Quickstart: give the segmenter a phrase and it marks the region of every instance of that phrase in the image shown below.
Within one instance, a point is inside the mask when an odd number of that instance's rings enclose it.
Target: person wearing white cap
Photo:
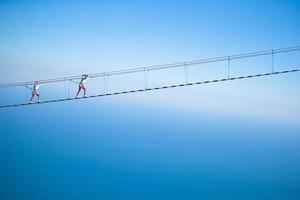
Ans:
[[[38,91],[40,87],[40,85],[41,85],[39,81],[35,81],[34,86],[32,91],[32,95],[30,101],[30,103],[33,103],[33,100],[36,95],[38,98],[38,103],[40,103],[41,102],[40,97],[40,95]]]
[[[84,92],[84,96],[82,97],[86,97],[86,93],[87,89],[86,88],[86,83],[85,85],[86,81],[90,78],[89,77],[87,74],[86,74],[82,75],[82,76],[81,80],[79,84],[79,88],[77,93],[76,98],[79,98],[79,94],[81,91],[82,89]]]

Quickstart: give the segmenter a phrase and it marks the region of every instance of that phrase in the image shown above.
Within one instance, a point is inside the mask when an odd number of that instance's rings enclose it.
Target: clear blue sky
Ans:
[[[299,199],[300,161],[299,123],[300,117],[300,74],[296,73],[285,75],[217,84],[94,99],[73,102],[0,110],[0,199],[191,199]],[[170,1],[130,1],[10,1],[2,0],[0,4],[0,83],[15,82],[131,68],[271,49],[300,45],[300,1],[285,0],[273,1]],[[275,59],[275,65],[280,69],[292,66],[300,66],[300,53]],[[12,101],[20,97],[3,92],[1,96],[1,102]],[[261,70],[261,65],[249,62],[246,67],[252,66],[253,72]],[[233,67],[237,67],[242,63],[236,63]],[[21,94],[27,95],[24,89]]]
[[[0,36],[1,70],[8,76],[0,82],[20,80],[39,79],[46,77],[79,74],[86,72],[96,72],[107,71],[120,68],[127,68],[195,59],[253,51],[299,45],[300,41],[299,14],[300,1],[251,1],[247,2],[237,1],[175,1],[170,1],[1,1],[0,19],[1,27]]]

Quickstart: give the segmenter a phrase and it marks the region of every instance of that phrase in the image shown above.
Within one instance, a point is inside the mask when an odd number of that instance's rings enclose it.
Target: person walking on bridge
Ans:
[[[86,91],[87,93],[86,85],[87,84],[85,84],[88,79],[90,79],[89,75],[85,74],[83,75],[82,76],[81,80],[79,84],[79,88],[77,93],[76,98],[79,98],[79,94],[81,91],[82,89],[84,92],[84,96],[82,97],[86,97]]]
[[[38,91],[40,87],[40,85],[41,85],[39,81],[35,81],[32,92],[32,97],[31,95],[30,103],[33,103],[33,100],[36,95],[38,98],[38,103],[40,103],[41,102],[40,97],[40,95]]]

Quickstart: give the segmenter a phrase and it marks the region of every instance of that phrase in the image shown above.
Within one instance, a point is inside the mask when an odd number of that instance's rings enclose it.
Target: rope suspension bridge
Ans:
[[[24,92],[20,92],[20,88],[27,90],[27,95],[24,102],[0,104],[0,108],[16,107],[21,106],[59,102],[107,96],[157,90],[180,87],[213,83],[245,79],[291,73],[300,72],[300,46],[284,48],[279,49],[227,56],[198,60],[161,65],[106,72],[93,74],[89,74],[90,80],[86,81],[90,84],[94,82],[95,87],[88,86],[88,91],[97,90],[94,94],[78,98],[71,96],[71,92],[75,94],[82,76],[73,76],[51,79],[39,80],[42,85],[40,90],[42,98],[44,98],[46,88],[56,87],[55,92],[60,93],[60,97],[55,97],[49,98],[40,102],[34,103],[29,103],[28,93],[33,91],[35,81],[31,81],[5,84],[0,85],[1,95],[3,90],[12,91],[17,88],[18,94],[24,94]],[[248,63],[254,70],[253,63],[259,62],[261,66],[257,66],[260,72],[251,73],[247,71],[246,73],[237,70],[240,65],[242,66]],[[149,76],[155,74],[159,77],[165,74],[161,79],[170,80],[158,85],[154,83],[161,82],[159,79],[151,81]],[[115,89],[116,86],[127,87],[126,83],[132,83],[135,89]],[[213,78],[201,80],[201,77],[209,72]],[[129,75],[124,83],[124,78],[123,83],[118,81]],[[198,73],[205,65],[208,69]],[[287,62],[294,59],[296,63],[291,64]],[[172,76],[173,72],[177,72],[177,76]],[[289,57],[283,60],[287,54]],[[237,64],[237,67],[233,67],[233,64]],[[275,65],[275,61],[280,64]],[[176,79],[171,81],[172,77]],[[57,87],[61,88],[58,91]],[[131,75],[137,76],[132,77]]]

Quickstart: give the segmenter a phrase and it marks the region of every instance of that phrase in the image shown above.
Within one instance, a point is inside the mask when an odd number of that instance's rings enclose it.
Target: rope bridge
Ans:
[[[275,70],[274,59],[276,55],[294,52],[300,52],[300,45],[295,47],[292,47],[265,51],[227,56],[191,61],[169,64],[137,68],[115,71],[92,74],[89,75],[92,79],[87,82],[99,78],[103,79],[102,87],[102,91],[101,93],[80,98],[70,97],[71,83],[78,85],[82,77],[83,76],[73,76],[51,79],[40,80],[40,83],[49,85],[57,83],[63,83],[64,87],[64,98],[58,98],[42,101],[38,103],[29,103],[28,101],[23,103],[0,104],[0,108],[16,107],[21,106],[50,103],[93,98],[105,96],[116,95],[140,92],[172,88],[206,84],[252,78],[299,72],[300,68],[297,68],[300,64],[296,66],[288,66],[295,68],[287,70]],[[267,72],[263,73],[249,74],[241,76],[231,76],[231,65],[233,61],[238,60],[242,61],[248,58],[262,57],[263,56],[270,56],[269,62],[270,62]],[[226,62],[226,74],[223,75],[224,78],[201,81],[191,81],[189,78],[189,68],[194,65],[201,65],[197,67],[211,63],[216,63],[218,62]],[[108,92],[109,88],[108,79],[113,76],[116,77],[126,74],[133,74],[135,73],[142,73],[144,82],[142,88],[138,89],[127,89],[116,92]],[[149,86],[149,74],[151,71],[155,71],[159,72],[166,69],[176,69],[178,68],[183,69],[183,74],[184,80],[182,83],[174,84],[162,85],[158,87],[153,87]],[[4,84],[0,85],[0,89],[10,89],[23,87],[27,90],[32,90],[35,81],[27,81],[29,82],[24,82]],[[47,85],[42,85],[41,90]],[[87,88],[92,90],[94,88]],[[300,56],[297,56],[298,59]]]

